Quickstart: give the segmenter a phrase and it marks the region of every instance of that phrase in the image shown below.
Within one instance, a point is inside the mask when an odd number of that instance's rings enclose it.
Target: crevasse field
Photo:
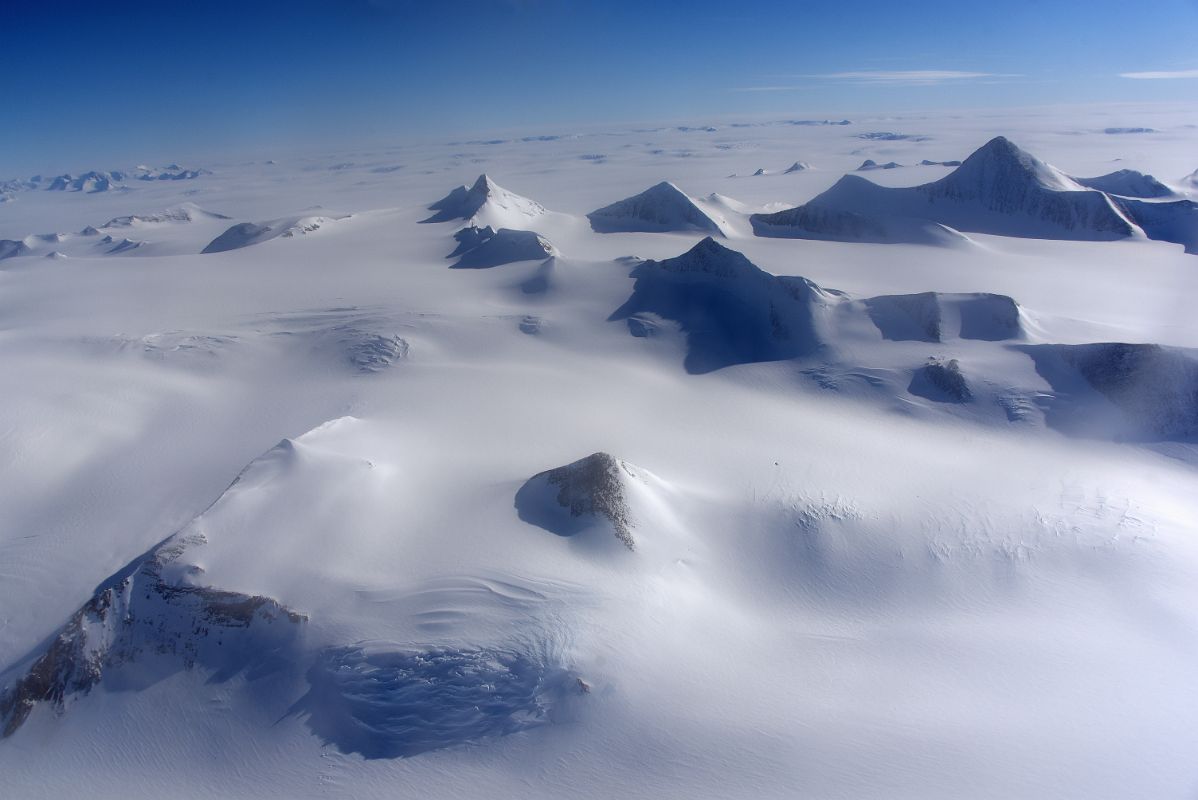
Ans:
[[[0,213],[0,793],[8,797],[508,798],[1190,798],[1198,796],[1198,227],[1198,111],[1189,107],[1108,107],[837,119],[734,119],[687,127],[624,126],[502,132],[485,138],[137,169],[5,183]]]

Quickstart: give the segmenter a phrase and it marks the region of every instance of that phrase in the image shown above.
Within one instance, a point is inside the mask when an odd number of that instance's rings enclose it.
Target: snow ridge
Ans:
[[[932,243],[931,224],[962,231],[1036,238],[1102,241],[1135,236],[1139,230],[1124,208],[1106,194],[1083,186],[1000,136],[978,149],[951,174],[935,182],[908,188],[887,188],[849,174],[806,205],[774,214],[752,216],[756,235],[855,241]]]

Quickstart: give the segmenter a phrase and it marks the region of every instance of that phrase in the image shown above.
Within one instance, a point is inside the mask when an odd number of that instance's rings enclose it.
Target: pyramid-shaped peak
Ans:
[[[1026,152],[1024,151],[1004,136],[1000,135],[993,138],[980,148],[978,149],[977,153],[986,153],[1005,154],[1011,156],[1017,156]]]
[[[670,272],[703,273],[719,277],[732,277],[749,274],[765,273],[741,253],[722,245],[709,235],[680,256],[653,263]]]
[[[676,185],[669,181],[662,181],[643,192],[640,196],[655,196],[675,198],[683,200],[690,201],[690,198],[680,189]]]
[[[569,464],[541,472],[529,479],[516,496],[517,509],[521,518],[561,536],[577,536],[594,518],[605,518],[611,525],[615,538],[630,550],[635,550],[630,507],[625,484],[638,473],[636,469],[605,452],[597,452]]]
[[[480,193],[488,195],[500,189],[489,177],[485,172],[477,178],[470,191],[474,193]]]
[[[1030,153],[1018,147],[1015,143],[1003,136],[997,136],[979,148],[964,161],[962,167],[972,163],[987,162],[999,164],[1007,164],[1027,169],[1033,169],[1044,164]]]
[[[443,198],[427,207],[437,213],[422,222],[443,222],[461,219],[495,227],[505,227],[520,228],[530,219],[546,213],[546,209],[537,202],[509,191],[495,183],[487,174],[483,172],[469,188],[463,185],[456,188]]]
[[[972,184],[990,189],[998,185],[1008,186],[1018,183],[1029,183],[1055,191],[1078,191],[1082,188],[1066,175],[1022,149],[1004,136],[997,136],[975,151],[950,175],[943,180],[959,185]]]
[[[587,214],[593,229],[598,232],[652,232],[697,231],[720,235],[725,235],[719,222],[705,211],[690,197],[670,181],[663,181],[634,196],[616,202]]]

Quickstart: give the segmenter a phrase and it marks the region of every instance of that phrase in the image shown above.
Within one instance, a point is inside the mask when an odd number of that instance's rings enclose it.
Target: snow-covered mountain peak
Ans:
[[[1004,136],[997,136],[970,155],[955,171],[938,183],[952,186],[962,193],[980,196],[1007,190],[1017,185],[1029,185],[1053,191],[1080,191],[1084,189],[1067,175],[1020,148]]]
[[[604,233],[623,232],[654,232],[697,231],[724,236],[726,222],[713,216],[699,206],[697,202],[671,182],[663,181],[640,193],[587,214],[593,230]]]
[[[465,220],[475,225],[521,229],[534,219],[548,212],[541,204],[503,188],[485,173],[480,175],[470,187],[463,185],[456,188],[443,198],[428,206],[428,210],[438,212],[423,221],[429,223]]]
[[[654,262],[659,268],[668,272],[683,273],[702,273],[723,278],[755,276],[764,272],[741,253],[722,245],[711,236],[707,236],[688,251],[676,257]]]

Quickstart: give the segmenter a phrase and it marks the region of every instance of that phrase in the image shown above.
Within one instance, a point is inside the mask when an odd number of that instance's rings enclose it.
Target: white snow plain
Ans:
[[[1139,234],[1112,241],[1062,241],[953,231],[908,245],[755,237],[749,217],[802,206],[868,158],[880,163],[962,160],[1000,134],[1050,166],[1060,190],[1083,191],[1071,178],[1136,170],[1193,199],[1198,115],[1192,108],[1123,106],[876,118],[739,120],[688,126],[596,128],[211,163],[188,180],[125,181],[126,191],[52,191],[12,180],[0,223],[0,541],[0,795],[25,798],[640,797],[667,798],[1192,798],[1198,795],[1198,327],[1198,256]],[[687,187],[658,218],[638,200],[637,220],[594,231],[586,215],[666,182]],[[935,165],[869,171],[866,180],[894,187],[931,183],[954,169]],[[1099,188],[1146,185],[1124,173]]]

